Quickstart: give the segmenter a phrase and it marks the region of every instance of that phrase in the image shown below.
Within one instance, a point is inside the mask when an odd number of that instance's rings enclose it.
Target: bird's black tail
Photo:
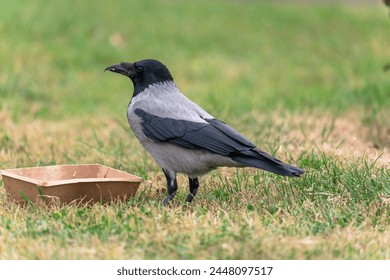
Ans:
[[[284,176],[294,176],[298,177],[305,172],[303,169],[287,164],[256,148],[236,155],[232,155],[231,158],[235,161],[247,166],[258,168]]]

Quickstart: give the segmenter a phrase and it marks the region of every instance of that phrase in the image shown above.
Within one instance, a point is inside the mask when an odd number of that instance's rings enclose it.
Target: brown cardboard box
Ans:
[[[28,201],[35,202],[39,200],[47,202],[60,201],[61,205],[76,201],[84,204],[100,202],[103,203],[114,200],[125,200],[135,195],[142,180],[141,178],[109,167],[98,164],[82,164],[80,165],[62,165],[25,168],[2,170],[1,174],[4,182],[4,186],[8,196],[15,201],[23,204]]]

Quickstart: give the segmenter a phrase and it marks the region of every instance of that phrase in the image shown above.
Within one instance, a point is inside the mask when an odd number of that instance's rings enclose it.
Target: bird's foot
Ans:
[[[162,202],[163,206],[167,206],[169,202],[173,199],[176,194],[176,192],[174,193],[172,193],[165,197]]]
[[[187,197],[185,202],[187,203],[191,203],[193,199],[195,196],[195,194],[194,196],[191,192]]]

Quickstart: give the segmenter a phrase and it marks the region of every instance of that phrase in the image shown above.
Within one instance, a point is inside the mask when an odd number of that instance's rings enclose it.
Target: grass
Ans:
[[[390,74],[381,70],[390,60],[388,29],[390,24],[385,7],[374,5],[331,5],[275,4],[247,1],[203,1],[187,2],[171,1],[116,1],[108,5],[103,1],[86,2],[2,1],[0,16],[0,58],[5,66],[0,77],[0,169],[40,165],[99,162],[143,177],[144,181],[136,197],[127,202],[92,206],[31,204],[23,208],[8,201],[0,180],[0,259],[390,259],[390,182],[389,159],[390,128],[388,120],[390,104]],[[131,61],[148,57],[158,58],[167,64],[181,90],[198,104],[239,130],[260,147],[286,161],[302,167],[308,172],[300,179],[285,178],[254,169],[220,169],[201,178],[201,188],[192,205],[182,205],[188,192],[186,177],[179,176],[179,194],[168,208],[159,204],[166,192],[163,174],[150,156],[143,150],[127,126],[125,112],[132,91],[131,82],[103,71],[104,67],[123,60]]]

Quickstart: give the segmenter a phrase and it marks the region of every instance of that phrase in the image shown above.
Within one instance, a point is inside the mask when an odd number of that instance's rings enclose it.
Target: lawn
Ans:
[[[390,22],[386,8],[380,4],[303,4],[298,3],[274,4],[264,1],[110,1],[0,1],[0,60],[3,66],[0,75],[0,169],[56,164],[99,163],[141,176],[144,180],[136,197],[127,202],[83,207],[76,204],[21,207],[7,200],[3,184],[0,180],[0,259],[390,259],[390,72],[382,70],[390,61]],[[262,149],[307,170],[302,178],[286,178],[254,169],[221,168],[201,178],[201,187],[191,206],[183,203],[188,192],[187,177],[179,176],[179,193],[169,207],[162,207],[161,200],[166,196],[165,179],[158,166],[137,141],[128,126],[125,112],[133,90],[130,80],[102,71],[109,65],[123,61],[136,61],[145,58],[157,58],[167,65],[181,91],[212,114],[240,131]]]

